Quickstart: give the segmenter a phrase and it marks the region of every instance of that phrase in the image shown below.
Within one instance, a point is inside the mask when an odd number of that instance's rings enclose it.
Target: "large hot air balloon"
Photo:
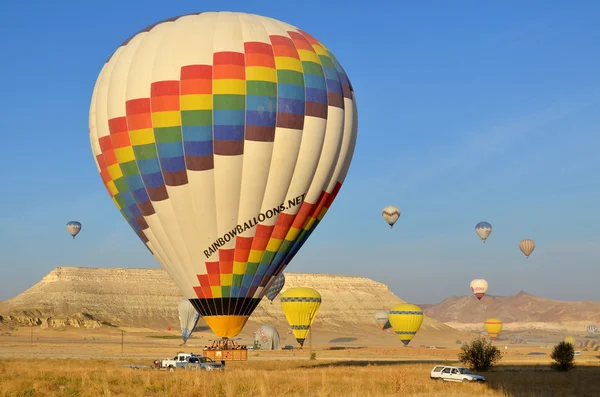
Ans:
[[[490,336],[492,340],[495,340],[498,335],[502,329],[502,322],[500,319],[496,318],[488,318],[484,323],[484,327],[489,336]]]
[[[66,228],[69,234],[75,239],[75,237],[80,231],[82,226],[80,222],[76,221],[70,221],[66,224]]]
[[[319,292],[311,288],[303,287],[295,287],[287,290],[281,294],[280,300],[283,311],[288,323],[292,329],[293,333],[301,347],[303,346],[305,339],[316,316],[318,310],[321,304],[321,296]]]
[[[470,284],[470,288],[473,293],[477,298],[479,300],[481,300],[487,291],[488,289],[488,283],[486,280],[482,279],[473,279]]]
[[[591,336],[594,337],[598,332],[598,328],[596,325],[592,324],[591,324],[586,327],[586,329],[587,333]]]
[[[567,336],[564,338],[564,342],[571,344],[574,348],[576,345],[576,339],[572,336]]]
[[[400,216],[400,209],[394,206],[386,206],[382,211],[382,215],[384,219],[390,226],[390,228],[393,228],[393,225],[396,223]]]
[[[490,223],[484,221],[476,224],[475,229],[476,232],[483,242],[484,243],[485,243],[487,238],[488,238],[492,231],[492,227]]]
[[[529,239],[524,239],[519,243],[519,247],[523,254],[528,258],[535,248],[535,243],[533,240]]]
[[[405,346],[408,345],[422,325],[423,319],[423,311],[417,306],[413,304],[404,303],[394,306],[389,313],[389,321],[391,326],[399,338]]]
[[[283,273],[281,273],[278,277],[273,280],[271,284],[268,288],[266,294],[267,298],[271,301],[271,304],[276,297],[282,289],[284,287],[285,281],[285,277]]]
[[[268,325],[262,325],[256,332],[254,336],[254,348],[262,350],[280,350],[280,337],[278,332],[274,326]]]
[[[196,326],[199,319],[199,314],[187,298],[179,301],[178,306],[178,314],[180,322],[182,336],[184,344],[185,344]]]
[[[378,310],[374,313],[374,317],[377,324],[383,330],[388,322],[388,320],[389,312],[385,310]]]
[[[101,177],[112,199],[128,223],[218,336],[226,339],[237,336],[266,292],[270,280],[284,270],[320,222],[337,195],[349,169],[357,137],[357,113],[354,91],[344,71],[329,49],[309,34],[287,23],[257,15],[232,12],[208,12],[167,19],[144,29],[125,41],[105,63],[95,85],[90,108],[90,137],[92,149]]]

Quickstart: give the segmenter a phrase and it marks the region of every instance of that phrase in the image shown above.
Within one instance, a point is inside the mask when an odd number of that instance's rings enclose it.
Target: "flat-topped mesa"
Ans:
[[[7,301],[0,303],[0,315],[19,318],[21,322],[30,316],[32,322],[52,318],[54,323],[69,325],[71,323],[57,320],[68,318],[86,320],[92,318],[98,321],[118,325],[164,329],[168,326],[178,327],[177,303],[183,297],[178,287],[162,268],[104,268],[60,267],[53,270],[39,282],[27,290]],[[305,286],[318,290],[322,296],[323,301],[314,324],[332,328],[352,326],[364,329],[377,329],[373,316],[376,310],[387,309],[403,301],[392,293],[386,285],[364,277],[323,274],[286,273],[286,284],[284,289]],[[251,317],[249,321],[284,323],[285,319],[277,296],[273,304],[264,298]],[[445,325],[426,317],[423,329],[450,329]]]

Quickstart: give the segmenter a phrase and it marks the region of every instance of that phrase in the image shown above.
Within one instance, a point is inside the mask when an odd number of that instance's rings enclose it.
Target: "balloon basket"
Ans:
[[[203,355],[216,361],[247,361],[247,345],[241,345],[234,341],[227,338],[223,338],[219,340],[215,340],[211,346],[205,346],[203,350]]]

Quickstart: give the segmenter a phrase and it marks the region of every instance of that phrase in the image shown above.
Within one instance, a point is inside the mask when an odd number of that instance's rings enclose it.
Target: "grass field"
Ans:
[[[150,370],[136,370],[120,367],[125,361],[114,360],[8,359],[0,362],[0,396],[176,396],[180,397],[195,396],[270,396],[427,396],[463,397],[482,396],[542,396],[546,397],[559,396],[600,396],[600,367],[581,366],[568,373],[558,373],[551,371],[545,366],[498,366],[495,371],[482,374],[487,377],[487,384],[471,384],[451,383],[429,380],[429,372],[433,365],[391,361],[346,361],[326,362],[305,360],[301,361],[263,361],[229,362],[224,373],[180,370],[173,372]]]

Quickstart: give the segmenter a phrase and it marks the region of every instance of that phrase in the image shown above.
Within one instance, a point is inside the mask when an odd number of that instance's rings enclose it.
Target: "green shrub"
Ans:
[[[496,347],[491,344],[492,343],[485,338],[481,337],[480,338],[473,340],[470,344],[465,342],[462,346],[458,357],[460,362],[469,366],[471,369],[479,371],[485,371],[491,369],[502,357],[501,351]]]
[[[562,341],[554,347],[551,356],[553,360],[551,367],[558,371],[568,371],[574,367],[574,346],[570,343]]]

